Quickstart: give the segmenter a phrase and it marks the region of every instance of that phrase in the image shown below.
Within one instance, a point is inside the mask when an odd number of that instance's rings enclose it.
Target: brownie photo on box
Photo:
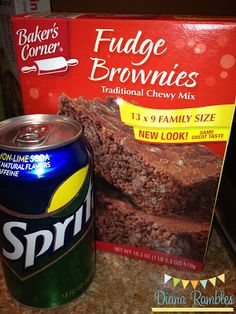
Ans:
[[[221,168],[222,160],[202,145],[194,144],[166,144],[152,145],[135,141],[132,129],[123,124],[120,119],[118,106],[113,98],[109,97],[106,102],[96,99],[92,101],[82,97],[72,100],[63,94],[60,98],[60,109],[59,114],[70,116],[78,120],[84,127],[84,133],[94,150],[95,166],[95,172],[116,188],[120,190],[139,208],[145,212],[156,215],[173,213],[193,216],[200,220],[210,220],[214,203]]]
[[[118,106],[114,98],[108,97],[105,102],[97,98],[90,100],[83,97],[71,100],[67,95],[61,94],[58,114],[71,117],[79,121],[84,126],[84,135],[91,145],[93,150],[94,156],[95,173],[98,178],[102,178],[96,193],[96,222],[97,240],[101,241],[128,245],[161,251],[168,254],[190,258],[199,261],[203,260],[208,238],[218,182],[221,169],[222,159],[202,145],[196,144],[149,144],[135,140],[132,129],[121,122]]]
[[[137,208],[129,201],[117,190],[96,178],[96,195],[95,199],[96,211],[96,240],[101,241],[150,249],[155,250],[172,255],[185,257],[199,261],[202,261],[205,253],[207,239],[210,225],[209,223],[195,222],[190,218],[171,214],[163,216],[156,216],[145,213]]]

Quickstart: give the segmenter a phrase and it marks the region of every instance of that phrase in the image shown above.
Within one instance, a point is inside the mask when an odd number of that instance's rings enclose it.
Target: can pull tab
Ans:
[[[49,132],[49,129],[47,125],[39,124],[33,124],[35,125],[26,126],[22,127],[16,137],[16,139],[15,139],[18,144],[25,144],[23,145],[32,144],[39,144],[43,142],[46,139]]]

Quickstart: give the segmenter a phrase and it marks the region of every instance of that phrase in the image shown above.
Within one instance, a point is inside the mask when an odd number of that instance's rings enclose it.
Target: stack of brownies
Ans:
[[[138,141],[134,139],[133,130],[120,120],[119,106],[114,98],[108,97],[105,102],[97,98],[92,100],[82,97],[71,99],[63,93],[60,97],[59,114],[72,117],[83,125],[85,137],[93,148],[96,180],[96,232],[97,240],[117,244],[126,245],[163,252],[171,255],[184,257],[201,262],[204,258],[216,194],[222,163],[222,159],[209,150],[205,146],[193,143],[189,144],[151,144]]]

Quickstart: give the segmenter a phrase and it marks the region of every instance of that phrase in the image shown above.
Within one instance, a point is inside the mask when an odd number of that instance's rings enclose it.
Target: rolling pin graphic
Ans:
[[[75,66],[80,62],[76,59],[71,59],[67,60],[63,57],[55,57],[53,58],[38,60],[34,61],[35,65],[31,66],[25,66],[21,68],[21,72],[23,73],[38,72],[38,75],[43,75],[47,74],[58,73],[67,71],[69,65],[70,66]]]

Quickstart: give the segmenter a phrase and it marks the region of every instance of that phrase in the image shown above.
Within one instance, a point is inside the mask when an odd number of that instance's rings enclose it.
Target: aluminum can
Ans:
[[[95,268],[94,220],[93,205],[93,168],[91,151],[83,136],[81,125],[75,120],[57,115],[36,114],[16,117],[0,122],[0,233],[1,255],[4,273],[8,288],[12,296],[21,303],[35,307],[54,307],[68,302],[83,292],[92,280]]]

